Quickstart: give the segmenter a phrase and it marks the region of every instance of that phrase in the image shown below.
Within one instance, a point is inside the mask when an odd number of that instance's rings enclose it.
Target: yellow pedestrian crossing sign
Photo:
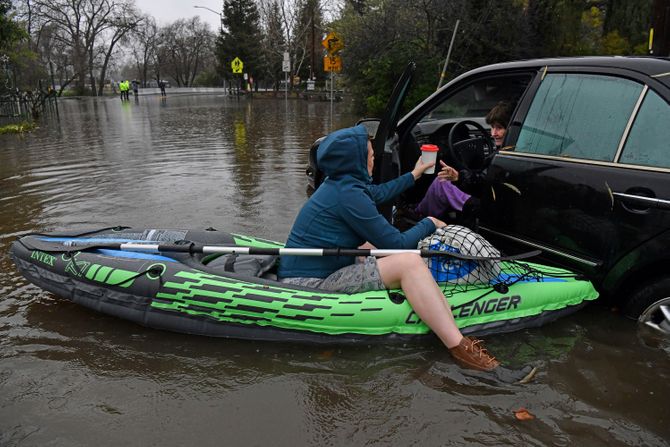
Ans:
[[[243,67],[244,65],[242,60],[237,57],[235,57],[235,58],[231,63],[232,72],[235,74],[241,74],[243,71]]]

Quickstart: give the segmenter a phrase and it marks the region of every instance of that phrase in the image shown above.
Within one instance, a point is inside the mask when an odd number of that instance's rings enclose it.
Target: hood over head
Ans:
[[[371,180],[367,170],[367,153],[368,134],[366,128],[361,125],[338,130],[328,135],[320,145],[317,151],[317,165],[324,173],[327,177],[334,178],[346,176],[351,176],[369,183]]]

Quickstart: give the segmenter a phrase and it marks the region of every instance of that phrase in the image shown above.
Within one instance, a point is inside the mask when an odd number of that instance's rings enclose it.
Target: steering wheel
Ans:
[[[464,120],[455,124],[451,129],[448,136],[448,150],[450,157],[454,164],[455,169],[460,170],[464,169],[473,170],[483,169],[489,159],[495,152],[496,148],[486,129],[477,122],[470,120]],[[468,126],[472,126],[480,134],[474,137],[459,141],[455,141],[460,132],[470,133]]]

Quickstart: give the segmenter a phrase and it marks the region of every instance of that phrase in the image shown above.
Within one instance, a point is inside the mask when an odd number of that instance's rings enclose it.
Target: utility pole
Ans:
[[[311,55],[310,76],[310,80],[314,79],[315,63],[315,17],[316,1],[312,1],[312,9],[311,32]]]
[[[460,18],[456,22],[454,30],[452,36],[448,51],[444,64],[443,68],[441,72],[436,91],[442,86],[443,81],[446,76],[447,72],[446,72],[453,46],[460,21]]]
[[[649,53],[658,56],[666,57],[670,55],[670,0],[654,0],[652,14],[651,27],[649,35]]]

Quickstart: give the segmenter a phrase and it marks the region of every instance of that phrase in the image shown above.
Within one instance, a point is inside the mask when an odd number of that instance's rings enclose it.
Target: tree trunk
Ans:
[[[103,96],[104,82],[106,75],[106,71],[114,49],[117,42],[125,35],[128,30],[127,29],[119,34],[115,34],[112,39],[109,48],[105,54],[105,58],[102,67],[101,66],[100,79],[99,96]]]
[[[76,91],[78,95],[83,95],[85,91],[86,62],[86,57],[81,48],[81,45],[76,43],[73,50],[74,59],[73,64],[75,72],[73,75],[77,79],[76,84]]]
[[[198,54],[196,54],[194,62],[193,70],[191,71],[190,82],[190,86],[193,86],[194,80],[198,71],[199,61],[199,59]]]
[[[90,70],[89,77],[90,77],[91,91],[91,96],[97,96],[96,83],[95,77],[93,73],[93,70]]]
[[[91,96],[97,96],[96,86],[94,72],[94,61],[93,46],[91,43],[88,50],[88,70],[91,89]]]
[[[142,83],[143,87],[147,87],[148,65],[148,55],[147,46],[145,46],[143,57],[143,66],[141,71],[142,75]]]
[[[670,56],[670,1],[666,0],[654,0],[652,18],[652,25],[654,29],[654,36],[652,52],[654,56],[661,56],[665,57]]]

